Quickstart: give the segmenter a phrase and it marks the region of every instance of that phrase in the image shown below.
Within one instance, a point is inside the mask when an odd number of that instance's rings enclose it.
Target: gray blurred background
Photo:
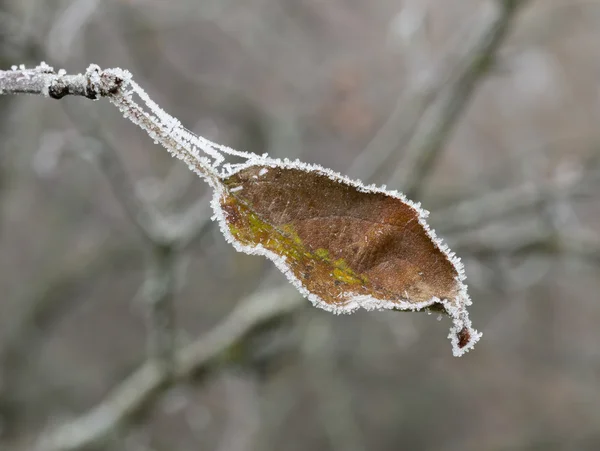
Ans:
[[[516,0],[73,0],[1,0],[0,5],[0,68],[43,61],[73,73],[83,72],[89,63],[129,69],[153,99],[198,134],[238,149],[317,163],[357,178],[404,191],[431,211],[430,222],[464,260],[473,304],[470,310],[474,326],[485,334],[473,351],[461,358],[453,358],[447,336],[449,320],[421,314],[361,311],[341,318],[309,306],[263,258],[237,254],[209,220],[205,185],[104,101],[6,96],[0,98],[0,450],[36,450],[401,451],[600,450],[600,165],[600,1],[532,0],[518,10]],[[157,280],[165,280],[162,306],[173,304],[176,320],[167,330],[178,348],[197,349],[190,370],[172,380],[148,371],[154,337],[152,308]],[[156,267],[161,233],[169,235],[168,258]],[[263,301],[275,305],[252,317]]]

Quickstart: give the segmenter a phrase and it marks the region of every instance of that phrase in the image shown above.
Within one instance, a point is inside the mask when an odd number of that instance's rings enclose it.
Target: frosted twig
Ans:
[[[432,105],[423,117],[415,133],[405,149],[403,157],[389,183],[401,187],[404,193],[410,198],[418,197],[419,190],[446,142],[454,126],[474,93],[477,86],[492,66],[497,52],[508,33],[520,7],[526,4],[528,0],[495,0],[497,11],[494,17],[484,28],[465,61],[464,65],[455,82],[448,86],[438,102]]]
[[[161,144],[174,156],[184,161],[190,169],[206,180],[213,187],[220,185],[217,168],[224,160],[223,154],[230,154],[248,159],[256,156],[249,153],[237,151],[210,141],[194,134],[183,127],[179,121],[166,113],[154,102],[149,97],[142,88],[133,81],[130,72],[118,68],[102,70],[97,65],[90,65],[85,74],[69,75],[62,71],[55,72],[53,68],[43,63],[34,69],[14,66],[12,70],[0,72],[0,94],[16,94],[20,93],[39,94],[58,99],[68,95],[81,96],[91,99],[106,97],[119,108],[123,115],[144,130],[157,143]],[[134,94],[140,98],[149,111],[141,107],[134,99]]]
[[[169,385],[169,377],[150,362],[146,362],[123,382],[111,391],[100,404],[70,422],[56,428],[43,435],[33,449],[37,451],[75,451],[104,443],[114,433],[136,419]],[[286,284],[282,287],[258,292],[243,301],[224,321],[209,332],[180,350],[176,355],[174,377],[178,379],[187,379],[217,363],[220,357],[235,345],[244,341],[254,333],[260,331],[261,326],[278,317],[286,315],[297,309],[305,303],[294,288]]]
[[[0,94],[32,94],[43,95],[58,99],[68,95],[81,96],[94,100],[102,96],[108,96],[110,92],[118,90],[121,82],[116,79],[109,83],[95,88],[88,85],[88,80],[86,76],[81,74],[75,75],[68,75],[63,71],[55,72],[53,68],[42,62],[38,67],[31,69],[27,69],[23,66],[13,66],[11,71],[0,71]]]

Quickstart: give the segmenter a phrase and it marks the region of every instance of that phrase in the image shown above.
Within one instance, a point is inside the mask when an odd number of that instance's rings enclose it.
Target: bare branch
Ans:
[[[235,154],[235,152],[192,134],[182,127],[180,123],[160,109],[131,78],[128,72],[118,69],[101,70],[92,64],[84,75],[68,75],[61,71],[57,73],[47,65],[43,64],[34,69],[16,68],[10,71],[0,71],[0,92],[5,94],[16,93],[40,94],[59,99],[67,95],[82,96],[92,99],[106,97],[120,109],[126,117],[130,119],[173,154],[187,163],[189,167],[214,186],[219,184],[217,172],[210,166],[209,158],[199,156],[199,148],[218,163],[223,159],[215,148]],[[172,302],[176,286],[175,274],[176,250],[185,246],[198,234],[205,230],[210,216],[205,214],[200,219],[185,217],[186,221],[182,226],[168,233],[164,218],[140,198],[116,154],[105,149],[97,159],[116,196],[150,247],[150,259],[143,288],[144,296],[149,308],[149,364],[156,364],[162,378],[170,378],[175,371],[175,339],[174,312]],[[149,109],[149,114],[133,100],[132,93],[136,93]],[[198,213],[196,208],[191,213]]]
[[[169,376],[151,362],[146,362],[121,384],[110,392],[100,404],[73,421],[43,435],[34,449],[38,451],[73,451],[104,442],[114,433],[135,419],[137,415],[147,410],[148,405],[155,401],[157,396],[169,386]],[[258,292],[242,302],[223,322],[208,333],[190,344],[177,353],[176,358],[175,379],[188,379],[218,363],[220,359],[231,347],[243,342],[263,325],[279,317],[284,316],[304,305],[303,299],[294,288],[286,284],[282,287]]]
[[[148,351],[150,360],[157,364],[166,374],[171,375],[174,370],[175,363],[176,337],[175,313],[173,301],[176,289],[176,255],[175,248],[169,244],[164,246],[156,246],[151,249],[151,256],[143,286],[144,299],[148,307]]]
[[[212,213],[210,202],[212,195],[210,192],[188,208],[186,211],[179,215],[170,217],[165,220],[167,224],[166,230],[170,241],[174,242],[177,247],[181,249],[189,246],[202,237],[209,229],[212,223],[211,219]]]
[[[162,245],[165,241],[164,232],[160,225],[162,225],[158,213],[150,205],[145,202],[136,194],[136,190],[125,169],[116,150],[109,146],[105,139],[103,149],[96,156],[94,160],[106,178],[113,194],[138,230],[140,236],[144,239],[152,246]]]
[[[530,211],[543,205],[552,193],[559,189],[564,189],[566,195],[573,195],[576,187],[572,185],[561,187],[554,182],[543,184],[527,183],[522,185],[488,193],[474,199],[464,201],[436,212],[435,219],[439,229],[443,234],[462,233],[488,222],[505,218],[510,215],[520,211]]]
[[[390,174],[389,170],[396,160],[403,147],[408,143],[418,127],[420,121],[428,109],[444,90],[447,85],[457,78],[463,70],[464,60],[469,56],[465,52],[465,40],[473,37],[465,35],[465,30],[460,30],[452,40],[440,61],[435,62],[424,74],[417,79],[413,78],[409,85],[399,97],[393,110],[385,122],[364,149],[355,159],[347,172],[366,181],[376,182],[378,178],[383,178]]]
[[[85,74],[68,75],[61,70],[57,73],[50,67],[43,63],[34,69],[18,68],[15,65],[11,71],[0,71],[0,94],[15,94],[22,93],[39,94],[58,99],[68,95],[81,96],[91,99],[106,97],[130,120],[140,127],[153,139],[164,147],[174,156],[184,161],[188,167],[213,186],[219,185],[219,178],[208,157],[214,158],[217,164],[223,161],[222,155],[214,148],[234,154],[236,151],[216,144],[195,135],[187,130],[175,119],[159,108],[133,80],[129,72],[121,69],[112,69],[102,70],[96,65],[90,65]],[[131,97],[135,93],[140,97],[151,112],[145,110]],[[207,157],[198,156],[201,149]]]
[[[258,394],[256,377],[251,374],[237,374],[232,371],[225,371],[222,377],[227,389],[224,401],[228,411],[228,418],[225,429],[219,444],[216,449],[218,451],[248,451],[255,449],[254,444],[261,421],[260,414],[260,401]]]
[[[344,372],[337,368],[333,351],[330,320],[322,317],[316,317],[310,321],[305,332],[302,347],[306,376],[317,396],[317,403],[316,407],[322,425],[329,440],[331,449],[337,451],[362,451],[366,450],[352,404],[352,394],[349,388]]]
[[[528,0],[496,0],[497,11],[495,16],[484,28],[482,33],[469,53],[454,83],[447,87],[440,100],[430,107],[429,111],[424,115],[416,132],[408,144],[401,161],[391,179],[390,184],[398,185],[409,198],[418,197],[420,188],[434,164],[456,123],[473,95],[478,84],[488,72],[494,61],[495,56],[500,46],[506,37],[520,7],[526,4]]]
[[[355,175],[366,181],[371,181],[387,168],[393,155],[403,147],[409,139],[424,113],[440,92],[444,84],[448,82],[449,76],[438,80],[436,79],[424,86],[420,85],[409,89],[400,96],[393,111],[362,152],[357,156],[348,170],[349,175]]]
[[[176,262],[175,244],[167,235],[163,218],[151,204],[139,195],[122,162],[118,153],[109,143],[108,137],[104,136],[102,148],[96,152],[82,147],[88,145],[84,140],[74,140],[79,155],[91,155],[93,161],[101,170],[109,184],[114,196],[121,205],[143,240],[148,250],[148,256],[146,266],[146,275],[143,283],[142,292],[148,313],[148,348],[149,358],[156,362],[166,372],[172,371],[175,348],[176,329],[174,308],[172,304],[176,288]],[[96,133],[100,130],[96,127]]]
[[[550,177],[538,182],[531,181],[523,184],[485,193],[474,198],[460,201],[437,211],[434,216],[436,224],[436,229],[445,235],[452,234],[463,234],[468,231],[494,221],[505,220],[512,215],[525,212],[537,211],[549,202],[558,197],[572,201],[580,201],[594,195],[597,188],[600,153],[593,149],[590,153],[577,162],[575,166],[564,169],[557,168]]]
[[[168,373],[173,372],[176,335],[176,323],[173,302],[177,286],[177,265],[179,253],[192,241],[203,234],[211,222],[208,202],[203,199],[196,205],[192,206],[186,213],[177,217],[166,217],[139,195],[120,162],[119,154],[108,145],[96,159],[108,181],[116,198],[121,204],[147,244],[149,255],[142,292],[148,311],[148,347],[149,357]]]
[[[16,388],[23,373],[25,362],[23,357],[34,355],[50,325],[55,323],[68,309],[85,281],[107,270],[123,270],[141,259],[125,242],[112,245],[102,241],[67,263],[56,272],[43,277],[19,303],[22,307],[20,313],[10,320],[10,328],[6,331],[0,352],[0,415],[5,433],[9,432],[14,423],[19,421],[18,411],[14,411],[19,401],[19,393]]]
[[[451,240],[452,245],[463,253],[474,255],[478,257],[496,257],[500,255],[521,255],[525,254],[558,255],[586,260],[594,264],[600,264],[600,239],[592,233],[578,230],[556,228],[540,222],[547,222],[538,220],[530,222],[519,227],[514,227],[510,230],[502,230],[496,229],[480,233],[469,233]]]

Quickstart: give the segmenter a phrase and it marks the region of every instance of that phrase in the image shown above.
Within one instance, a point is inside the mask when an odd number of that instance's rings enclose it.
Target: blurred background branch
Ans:
[[[438,101],[433,103],[423,114],[417,128],[403,150],[403,156],[391,178],[390,184],[401,186],[404,193],[411,199],[421,196],[420,189],[447,141],[450,133],[473,95],[478,85],[493,66],[497,52],[507,35],[520,8],[526,4],[527,0],[498,0],[494,2],[495,12],[489,23],[485,25],[456,72],[456,79],[447,83]]]
[[[431,223],[466,263],[476,321],[486,324],[481,348],[456,362],[445,353],[443,328],[425,315],[359,314],[337,318],[311,308],[263,259],[235,254],[214,230],[205,186],[106,106],[80,99],[1,98],[2,205],[0,335],[0,448],[12,450],[159,449],[357,449],[440,449],[457,450],[598,449],[598,398],[598,232],[598,172],[597,17],[594,2],[468,1],[461,5],[438,1],[311,2],[239,1],[112,3],[84,0],[50,3],[6,0],[0,3],[0,59],[5,66],[40,61],[79,70],[91,63],[128,68],[150,96],[197,133],[235,148],[318,163],[369,182],[386,182],[432,209]]]
[[[105,441],[135,418],[148,413],[147,408],[156,398],[159,393],[167,389],[169,385],[169,375],[155,366],[152,361],[148,361],[111,392],[101,403],[89,412],[42,437],[36,449],[43,451],[56,451],[79,450]],[[240,302],[239,306],[219,325],[205,335],[182,348],[175,357],[174,377],[178,380],[194,379],[207,372],[211,366],[222,364],[228,352],[250,339],[249,335],[257,332],[265,324],[298,308],[302,301],[295,289],[287,285],[275,290],[261,291]]]

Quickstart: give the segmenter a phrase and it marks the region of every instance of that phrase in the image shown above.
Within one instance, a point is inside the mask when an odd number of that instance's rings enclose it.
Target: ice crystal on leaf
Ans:
[[[159,108],[124,70],[119,76],[129,85],[130,91],[122,91],[110,98],[126,116],[209,183],[214,190],[211,208],[225,238],[240,252],[262,255],[273,261],[294,286],[316,306],[337,314],[350,313],[361,307],[370,310],[386,309],[435,312],[449,315],[453,322],[449,335],[455,355],[460,356],[473,347],[482,335],[471,327],[466,307],[471,304],[464,281],[465,277],[462,263],[425,222],[428,212],[398,192],[363,184],[322,167],[295,161],[270,159],[267,155],[258,155],[239,151],[214,143],[187,130],[175,119]],[[225,161],[226,156],[242,157],[245,163],[231,164]],[[151,112],[141,109],[134,99],[135,93]]]
[[[468,295],[462,263],[442,242],[425,222],[426,212],[399,193],[361,184],[322,167],[296,162],[276,160],[261,157],[251,159],[246,165],[238,166],[235,171],[222,175],[222,185],[215,190],[212,205],[224,236],[238,251],[265,256],[274,262],[296,288],[316,306],[335,313],[350,313],[361,307],[370,310],[390,309],[440,311],[449,315],[454,323],[449,334],[455,355],[462,355],[478,341],[480,334],[471,327],[466,308],[471,302]]]

